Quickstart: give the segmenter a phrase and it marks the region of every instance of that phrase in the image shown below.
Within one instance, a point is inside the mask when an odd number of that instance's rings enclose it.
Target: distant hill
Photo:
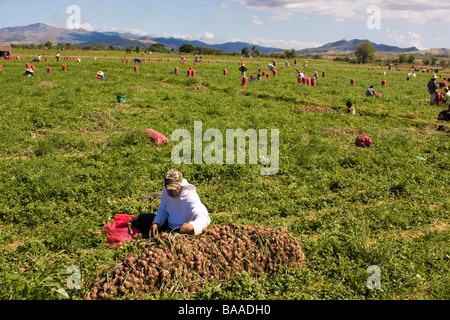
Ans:
[[[351,52],[355,51],[357,46],[361,43],[366,42],[370,42],[369,40],[364,40],[354,39],[352,40],[342,40],[335,42],[327,44],[323,46],[317,48],[305,49],[297,51],[300,54],[326,53],[330,52],[343,51],[351,51]],[[415,47],[405,48],[400,48],[395,46],[391,46],[382,44],[378,44],[371,42],[373,47],[376,51],[381,52],[399,53],[410,52],[415,52],[420,50]]]
[[[267,47],[241,42],[232,42],[211,45],[200,41],[175,38],[171,38],[144,36],[139,36],[128,33],[106,32],[89,31],[81,29],[71,30],[64,28],[59,28],[53,27],[40,23],[25,26],[11,27],[0,29],[0,43],[17,44],[40,44],[49,41],[55,45],[59,43],[69,43],[77,45],[101,45],[106,46],[113,45],[118,48],[124,48],[136,46],[149,47],[153,44],[160,43],[170,49],[174,48],[176,51],[182,45],[187,43],[197,47],[208,47],[232,53],[241,51],[244,47],[248,47],[250,51],[254,45],[261,53],[283,52],[286,50],[291,50],[291,48],[279,48]],[[370,40],[362,40],[355,39],[351,40],[342,40],[335,42],[316,48],[304,49],[296,52],[301,55],[321,53],[355,51],[357,45],[363,42],[367,42]],[[419,51],[416,47],[407,48],[402,48],[380,44],[372,43],[374,49],[380,52],[396,53],[413,52]]]
[[[38,23],[27,26],[17,27],[11,27],[0,29],[0,42],[15,44],[40,44],[49,41],[56,45],[59,43],[69,43],[79,45],[112,45],[125,48],[131,46],[142,45],[141,41],[131,40],[131,37],[137,37],[130,34],[124,34],[113,32],[108,32],[104,33],[93,31],[88,31],[81,29],[70,30],[63,28],[57,28],[45,25],[45,24]]]
[[[17,27],[11,27],[0,29],[0,43],[19,44],[40,44],[49,41],[54,44],[63,43],[70,43],[76,45],[113,45],[118,48],[126,48],[132,46],[150,47],[153,44],[160,43],[170,49],[177,49],[182,45],[187,43],[199,47],[209,47],[229,52],[241,51],[245,47],[251,49],[254,45],[262,53],[268,53],[280,51],[284,51],[284,49],[276,48],[269,48],[248,43],[236,42],[232,42],[221,44],[211,45],[200,41],[171,38],[141,36],[125,33],[88,31],[81,29],[71,30],[63,28],[57,28],[38,23],[27,26]]]

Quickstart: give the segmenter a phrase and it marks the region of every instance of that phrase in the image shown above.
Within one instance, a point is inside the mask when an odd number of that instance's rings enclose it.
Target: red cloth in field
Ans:
[[[445,102],[444,99],[444,93],[442,92],[438,92],[435,98],[434,102],[437,103]]]
[[[127,222],[136,217],[135,216],[123,214],[117,214],[114,218],[114,222],[109,223],[104,226],[104,230],[107,236],[107,243],[111,245],[115,245],[119,247],[121,246],[123,242],[129,242],[133,240],[133,238],[128,231]],[[132,228],[133,232],[136,236],[140,234],[139,230],[133,227]]]
[[[169,143],[170,141],[170,140],[160,133],[152,129],[147,129],[144,131],[148,132],[150,138],[154,141],[155,141],[158,146],[159,146],[164,143]]]
[[[372,139],[370,137],[363,135],[359,135],[356,139],[356,146],[363,148],[370,147],[372,143]]]

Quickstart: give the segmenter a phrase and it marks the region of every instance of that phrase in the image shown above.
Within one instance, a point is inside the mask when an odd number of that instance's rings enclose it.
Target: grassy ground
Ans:
[[[381,67],[344,64],[321,60],[310,61],[306,74],[327,72],[327,78],[319,78],[317,88],[298,85],[294,68],[278,68],[278,76],[241,86],[239,67],[234,58],[206,57],[201,65],[193,66],[191,58],[186,65],[181,65],[177,56],[166,56],[161,63],[154,54],[151,62],[139,65],[139,73],[133,71],[132,55],[93,53],[80,62],[51,59],[36,65],[36,77],[22,77],[30,57],[12,62],[1,60],[0,141],[0,299],[62,299],[67,294],[72,299],[82,299],[85,286],[96,274],[109,268],[129,253],[139,250],[135,242],[119,248],[110,247],[99,231],[119,213],[136,214],[157,212],[164,171],[173,167],[171,152],[175,143],[157,146],[142,131],[150,127],[170,138],[175,129],[186,129],[193,134],[195,121],[202,121],[204,129],[257,129],[280,129],[280,167],[276,176],[260,175],[261,165],[179,165],[187,179],[195,185],[215,224],[238,223],[271,227],[285,226],[301,243],[307,259],[304,269],[283,269],[279,274],[250,279],[244,273],[230,283],[205,283],[203,290],[194,296],[185,296],[177,290],[169,294],[151,293],[148,298],[203,299],[449,299],[449,214],[450,124],[435,120],[444,106],[429,106],[426,85],[430,77],[428,73],[418,73],[416,78],[406,81],[409,66],[402,72],[392,71],[383,77]],[[81,271],[82,289],[69,291],[67,267],[77,265]],[[369,290],[367,268],[373,265],[380,267],[381,289]],[[375,141],[370,149],[355,148],[354,143],[357,134],[367,134]],[[266,71],[268,60],[248,60],[250,74],[257,74],[258,64]],[[365,98],[365,91],[371,84],[384,95],[382,99]],[[343,113],[348,99],[355,105],[356,116]],[[188,78],[185,73],[190,65],[196,69],[198,77]],[[94,78],[99,70],[105,71],[106,81]],[[117,104],[116,95],[126,95],[125,103]],[[124,56],[130,57],[130,64],[121,63]],[[174,75],[174,67],[180,67],[180,75]],[[356,78],[356,86],[350,86],[350,78]],[[303,107],[314,107],[316,112],[309,112]],[[46,74],[47,65],[52,67],[52,74]],[[381,87],[382,79],[387,79],[387,87]],[[329,108],[328,112],[318,112],[319,108]],[[62,71],[62,64],[67,64],[67,72]],[[228,69],[228,76],[223,75],[223,68]]]

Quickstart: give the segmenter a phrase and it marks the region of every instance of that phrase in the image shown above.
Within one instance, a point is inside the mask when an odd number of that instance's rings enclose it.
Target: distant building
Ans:
[[[4,57],[9,56],[11,55],[12,49],[11,45],[3,44],[0,43],[0,57]]]

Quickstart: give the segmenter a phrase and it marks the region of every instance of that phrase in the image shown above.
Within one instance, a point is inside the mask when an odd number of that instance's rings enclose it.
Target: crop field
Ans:
[[[117,269],[121,262],[159,244],[158,240],[146,240],[140,237],[119,247],[109,245],[102,228],[118,214],[138,215],[157,211],[163,186],[163,174],[172,167],[181,170],[188,181],[194,185],[212,220],[209,232],[233,225],[287,232],[279,238],[297,242],[305,259],[301,264],[275,264],[265,269],[237,259],[238,271],[227,270],[230,277],[200,276],[195,290],[186,290],[179,279],[166,272],[164,285],[141,294],[103,295],[106,299],[279,300],[354,300],[448,300],[450,296],[450,214],[450,123],[436,120],[445,105],[431,106],[426,85],[432,74],[417,71],[417,77],[406,80],[411,65],[402,66],[403,71],[392,70],[383,75],[383,67],[373,64],[359,65],[323,60],[310,60],[306,70],[300,58],[298,67],[311,78],[316,70],[319,74],[316,87],[297,83],[296,67],[283,68],[284,60],[277,60],[277,75],[242,84],[239,62],[246,62],[249,76],[267,68],[272,59],[251,59],[232,57],[204,57],[201,64],[195,66],[191,55],[183,65],[177,55],[139,55],[135,54],[63,52],[59,63],[50,53],[48,62],[31,63],[33,51],[16,51],[13,56],[24,55],[25,60],[1,61],[0,145],[0,300],[82,300],[89,296],[94,283]],[[267,164],[251,163],[248,155],[244,164],[173,163],[172,152],[178,141],[157,145],[144,130],[153,128],[171,140],[173,131],[185,129],[194,137],[195,124],[201,122],[203,132],[215,128],[224,134],[228,130],[267,130],[269,143],[272,130],[279,130],[279,165],[275,175],[262,175],[261,171]],[[366,149],[354,146],[359,134],[370,136],[374,143]],[[383,98],[366,98],[365,93],[372,84]],[[368,284],[374,275],[367,270],[374,266],[378,269],[377,288]],[[36,66],[35,77],[23,77],[28,62]],[[203,244],[187,235],[193,255]],[[75,265],[80,286],[69,287]],[[135,73],[134,56],[147,59]],[[352,101],[356,114],[345,113],[347,100]],[[105,81],[95,78],[98,70],[105,72]],[[64,56],[80,57],[81,62],[64,60]],[[196,77],[186,76],[190,66],[196,70]],[[126,96],[124,103],[118,103],[118,95]],[[294,245],[285,245],[287,256]],[[202,148],[206,149],[212,142],[203,141]],[[265,232],[269,240],[276,233]]]

